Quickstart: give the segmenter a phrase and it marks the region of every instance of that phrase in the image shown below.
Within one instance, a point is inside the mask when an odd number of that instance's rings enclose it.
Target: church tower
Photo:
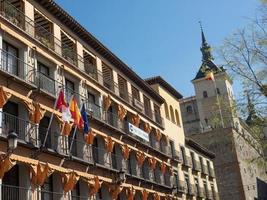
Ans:
[[[224,68],[222,67],[218,67],[213,61],[214,59],[211,52],[211,48],[207,42],[203,30],[201,26],[201,33],[202,43],[200,49],[202,53],[202,62],[198,72],[192,82],[194,86],[196,96],[196,100],[199,113],[199,117],[201,128],[204,130],[208,130],[212,128],[219,127],[228,127],[234,125],[236,120],[234,116],[235,110],[233,103],[233,96],[232,83]]]

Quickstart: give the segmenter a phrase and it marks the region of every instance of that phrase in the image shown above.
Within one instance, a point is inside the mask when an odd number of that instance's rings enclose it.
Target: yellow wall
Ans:
[[[159,93],[159,95],[163,97],[165,100],[169,108],[171,104],[172,106],[174,111],[177,110],[179,115],[179,125],[166,118],[164,104],[161,105],[161,115],[164,119],[165,127],[164,134],[168,135],[170,138],[174,140],[176,148],[180,144],[184,145],[184,134],[182,122],[181,113],[179,102],[177,98],[175,97],[170,93],[163,87],[158,84],[154,84],[156,85],[151,85],[151,86],[155,91]],[[169,116],[171,115],[169,109]],[[176,119],[175,117],[175,121],[176,123]]]

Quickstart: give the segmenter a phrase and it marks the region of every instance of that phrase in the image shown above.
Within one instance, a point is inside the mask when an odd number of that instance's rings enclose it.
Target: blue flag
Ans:
[[[88,134],[89,130],[90,130],[89,126],[89,122],[87,114],[83,103],[81,110],[81,115],[84,123],[83,126],[84,124],[83,128],[84,134]]]

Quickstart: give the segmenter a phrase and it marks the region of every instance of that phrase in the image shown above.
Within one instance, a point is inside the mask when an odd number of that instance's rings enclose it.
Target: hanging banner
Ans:
[[[130,123],[129,124],[129,132],[143,139],[148,142],[149,142],[149,137],[148,133],[147,133],[139,128]]]

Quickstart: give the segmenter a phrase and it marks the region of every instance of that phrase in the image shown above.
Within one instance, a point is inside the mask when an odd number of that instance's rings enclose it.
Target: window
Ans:
[[[42,73],[44,75],[49,76],[49,67],[48,67],[40,62],[38,60],[37,62],[37,68],[38,72]]]
[[[180,127],[180,119],[179,114],[176,108],[175,110],[175,114],[177,126],[178,124]]]
[[[103,82],[104,86],[109,89],[113,91],[114,87],[113,89],[113,73],[111,68],[104,64],[102,66]]]
[[[186,108],[186,112],[189,114],[191,114],[193,111],[191,104],[190,106],[189,104]]]
[[[138,89],[133,86],[131,86],[132,90],[132,97],[138,100],[140,100],[140,95]]]
[[[203,91],[203,97],[206,98],[208,97],[208,95],[207,91]]]
[[[4,41],[3,42],[3,46],[2,63],[1,69],[3,69],[12,74],[17,75],[18,75],[18,64],[19,66],[18,59],[18,49],[13,46],[10,44]]]
[[[169,111],[167,103],[165,101],[164,105],[165,111],[165,115],[167,119],[170,119],[169,115]]]
[[[219,96],[220,94],[220,89],[218,88],[216,88],[216,91]]]
[[[186,186],[187,190],[187,193],[189,193],[189,185],[190,187],[189,183],[190,185],[189,178],[188,174],[184,174],[185,178],[185,182],[187,187]]]
[[[119,90],[119,94],[121,98],[126,99],[128,96],[127,82],[122,76],[118,75],[118,82]]]
[[[85,72],[89,74],[92,77],[96,79],[97,79],[97,74],[96,63],[96,59],[88,53],[85,51],[83,51],[84,67]]]
[[[171,117],[171,121],[175,123],[175,120],[173,108],[170,104],[170,111]]]
[[[206,117],[204,120],[206,124],[207,126],[208,124],[208,119]]]
[[[67,79],[65,79],[65,88],[66,86],[65,90],[66,94],[66,98],[67,102],[69,102],[71,97],[74,93],[75,87],[74,82],[71,81]]]
[[[158,105],[154,104],[154,110],[156,122],[161,124],[162,122],[160,111],[160,107]]]
[[[145,114],[149,116],[151,119],[151,113],[152,115],[151,110],[151,106],[150,99],[144,95],[143,96],[144,102],[144,106]]]

